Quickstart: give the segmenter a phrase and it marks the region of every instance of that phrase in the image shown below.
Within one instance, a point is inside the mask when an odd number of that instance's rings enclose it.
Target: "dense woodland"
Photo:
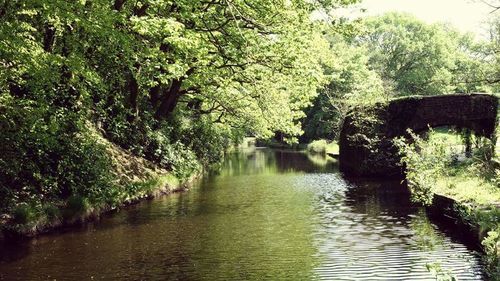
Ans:
[[[6,213],[20,224],[41,218],[60,218],[59,209],[72,205],[77,210],[98,204],[117,205],[122,202],[116,171],[111,170],[110,146],[120,147],[128,154],[146,159],[183,181],[207,167],[218,164],[226,151],[248,135],[263,139],[276,138],[286,143],[307,142],[319,139],[336,140],[344,116],[351,106],[372,104],[403,96],[482,92],[500,93],[500,16],[488,23],[489,37],[479,39],[470,34],[464,34],[445,24],[427,24],[410,15],[394,13],[355,20],[337,17],[329,11],[353,4],[356,0],[282,1],[209,0],[205,1],[171,0],[93,0],[61,1],[29,0],[19,1],[1,0],[0,9],[0,213]]]
[[[304,115],[302,111],[327,81],[322,64],[329,59],[327,42],[323,37],[324,23],[310,21],[311,12],[337,3],[292,1],[280,3],[235,1],[81,1],[41,1],[4,1],[0,4],[1,110],[1,150],[0,168],[2,209],[12,208],[19,202],[34,201],[35,206],[51,200],[65,199],[74,195],[95,200],[114,200],[109,187],[113,185],[113,175],[109,173],[109,161],[102,138],[120,146],[133,154],[153,161],[182,180],[205,166],[219,162],[225,150],[247,134],[267,138],[277,130],[293,137],[301,133],[300,120]]]

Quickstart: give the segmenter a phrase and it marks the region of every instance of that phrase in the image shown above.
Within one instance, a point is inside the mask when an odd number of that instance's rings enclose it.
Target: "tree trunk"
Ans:
[[[116,11],[120,11],[122,8],[125,2],[125,0],[115,0],[113,7]]]
[[[138,106],[137,102],[139,90],[139,87],[136,79],[131,72],[128,74],[127,85],[129,91],[128,104],[128,105],[131,112],[128,114],[127,119],[129,122],[133,122],[137,116],[138,114]]]
[[[472,157],[472,145],[471,134],[471,130],[469,129],[465,129],[465,134],[464,139],[465,137],[465,154],[468,158]]]
[[[149,92],[150,100],[153,110],[157,110],[160,99],[160,94],[162,90],[162,87],[159,85],[157,85],[149,89]]]
[[[179,100],[179,98],[186,92],[181,90],[183,82],[186,78],[194,72],[195,68],[190,68],[185,74],[185,75],[177,79],[173,80],[168,90],[163,92],[162,96],[160,97],[161,101],[155,113],[155,118],[158,120],[164,120],[169,114],[173,112]],[[151,94],[152,90],[154,94],[154,92],[151,88],[150,93]]]
[[[155,114],[155,118],[158,120],[162,120],[166,118],[175,108],[181,95],[180,91],[182,84],[182,78],[173,81],[169,90],[164,92],[161,98],[160,104]]]
[[[50,24],[46,24],[45,26],[44,39],[43,41],[44,49],[47,52],[52,52],[55,40],[55,36],[56,30],[54,26]]]

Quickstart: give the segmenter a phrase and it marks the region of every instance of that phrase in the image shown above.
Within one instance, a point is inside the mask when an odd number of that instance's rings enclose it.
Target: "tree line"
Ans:
[[[349,106],[413,94],[442,94],[452,92],[499,91],[499,21],[491,22],[491,39],[479,42],[444,25],[427,25],[408,15],[391,14],[359,21],[314,19],[311,14],[353,4],[357,0],[289,0],[279,1],[257,0],[140,0],[76,0],[1,0],[0,5],[0,168],[0,211],[9,213],[21,203],[42,206],[47,202],[62,205],[73,196],[109,200],[115,196],[115,175],[109,172],[110,162],[108,142],[118,145],[130,154],[147,159],[184,180],[200,169],[220,162],[226,150],[249,135],[264,139],[279,135],[287,142],[319,138],[335,138],[341,118]]]

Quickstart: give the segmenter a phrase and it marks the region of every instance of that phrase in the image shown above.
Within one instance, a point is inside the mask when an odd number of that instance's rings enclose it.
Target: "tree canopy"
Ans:
[[[315,30],[309,16],[311,11],[326,3],[295,1],[272,2],[266,1],[251,2],[245,1],[134,1],[116,0],[111,6],[109,1],[42,1],[4,2],[1,15],[3,19],[1,49],[2,67],[1,88],[4,93],[26,93],[30,98],[47,101],[48,97],[76,107],[79,102],[108,103],[112,99],[121,103],[113,102],[112,106],[123,106],[127,108],[128,120],[152,117],[158,121],[164,120],[178,108],[189,109],[216,121],[265,136],[278,129],[295,135],[300,132],[297,122],[301,110],[315,94],[316,88],[324,82],[320,62],[327,44]]]
[[[399,13],[389,13],[384,15],[368,18],[360,22],[355,22],[353,32],[341,35],[328,29],[325,36],[330,42],[330,58],[334,63],[324,68],[329,82],[319,93],[312,106],[307,112],[307,116],[304,120],[304,132],[303,141],[320,138],[333,139],[338,135],[343,117],[350,107],[377,102],[382,102],[395,97],[413,95],[436,95],[452,93],[497,92],[500,78],[498,51],[498,21],[494,20],[489,24],[490,36],[489,40],[478,40],[471,34],[464,34],[446,24],[427,24],[411,15]]]
[[[322,33],[324,22],[311,20],[312,11],[347,5],[355,0],[304,1],[300,0],[272,1],[219,0],[197,1],[146,0],[142,1],[116,0],[92,0],[64,1],[24,0],[0,2],[0,149],[3,153],[0,157],[0,194],[2,206],[13,206],[18,202],[32,201],[37,203],[78,195],[87,198],[113,198],[113,176],[108,173],[109,159],[103,139],[119,145],[129,153],[148,159],[182,179],[191,175],[202,165],[211,165],[220,161],[225,150],[246,135],[268,138],[278,131],[286,134],[289,142],[302,133],[300,122],[304,115],[303,111],[327,80],[322,66],[329,63],[328,43]]]

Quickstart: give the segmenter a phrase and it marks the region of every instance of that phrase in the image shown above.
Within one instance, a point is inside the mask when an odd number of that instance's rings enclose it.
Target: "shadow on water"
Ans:
[[[97,223],[15,244],[0,244],[0,280],[30,280],[51,279],[72,280],[91,279],[218,280],[364,280],[368,279],[391,280],[428,280],[433,278],[425,269],[425,264],[441,260],[444,270],[450,270],[462,280],[482,280],[482,267],[479,257],[456,230],[444,230],[430,220],[423,209],[411,204],[407,189],[393,181],[346,180],[341,177],[335,160],[299,152],[258,148],[230,154],[219,171],[200,180],[189,192],[176,194],[156,200],[143,202],[106,217]]]

